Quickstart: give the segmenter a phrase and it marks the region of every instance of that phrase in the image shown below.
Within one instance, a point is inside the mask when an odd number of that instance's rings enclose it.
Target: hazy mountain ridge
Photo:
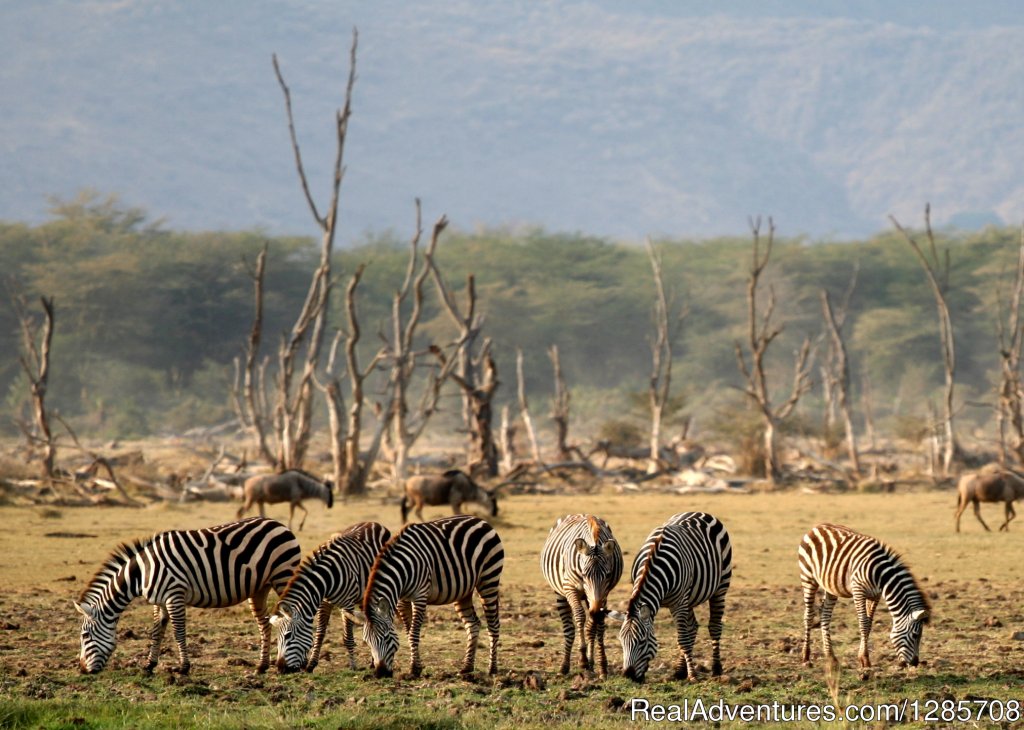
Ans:
[[[996,214],[1010,224],[1024,216],[1024,132],[1018,122],[1024,103],[1024,59],[1014,50],[1021,28],[938,30],[851,19],[686,17],[609,9],[607,4],[514,2],[485,6],[472,2],[344,4],[340,7],[311,2],[142,3],[52,2],[0,9],[0,41],[13,50],[0,73],[0,93],[14,102],[0,121],[0,144],[8,163],[0,167],[0,219],[39,220],[48,194],[69,195],[84,185],[117,192],[186,228],[266,227],[272,231],[310,232],[312,225],[295,178],[280,95],[269,62],[276,51],[293,92],[297,124],[315,195],[326,192],[332,151],[331,118],[342,98],[349,33],[358,24],[362,39],[343,208],[347,241],[369,229],[408,228],[413,196],[423,196],[429,216],[444,209],[458,226],[528,221],[552,228],[637,239],[647,233],[699,235],[744,231],[747,214],[771,213],[784,231],[822,236],[869,233],[885,226],[888,212],[917,224],[924,201],[931,201],[937,224],[966,213]]]

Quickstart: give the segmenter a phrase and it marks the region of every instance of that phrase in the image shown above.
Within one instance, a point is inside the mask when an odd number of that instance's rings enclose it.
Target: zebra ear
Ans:
[[[925,609],[919,609],[911,614],[911,619],[918,622],[927,623],[930,617],[929,612]]]
[[[374,613],[380,616],[388,616],[388,604],[387,599],[382,597],[372,606]]]
[[[272,626],[278,627],[283,617],[276,613],[269,616],[269,621]]]
[[[627,619],[627,615],[618,611],[614,610],[607,610],[606,617],[610,618],[616,621],[623,622]]]
[[[288,619],[292,619],[293,617],[291,613],[287,607],[283,606],[278,606],[276,612],[281,618]]]
[[[654,608],[647,604],[642,604],[639,609],[638,614],[640,618],[646,622],[654,621],[653,620],[655,613]]]
[[[617,547],[617,543],[614,539],[610,539],[601,545],[601,549],[605,556],[609,557],[613,556]]]
[[[87,618],[95,618],[95,612],[92,606],[74,601],[73,600],[73,604],[76,610]]]
[[[366,616],[361,611],[353,609],[354,610],[342,609],[342,614],[347,620],[351,621],[357,625],[365,625],[366,621]]]
[[[580,554],[585,555],[589,552],[590,548],[589,544],[585,540],[581,538],[577,538],[574,542],[575,548]]]

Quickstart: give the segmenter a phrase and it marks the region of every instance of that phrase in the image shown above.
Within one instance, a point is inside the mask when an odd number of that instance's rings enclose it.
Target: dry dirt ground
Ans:
[[[340,622],[332,626],[321,664],[313,675],[254,675],[258,636],[245,607],[216,611],[189,610],[188,620],[192,675],[183,678],[167,670],[176,663],[168,635],[158,672],[145,678],[137,667],[147,648],[150,609],[136,601],[119,624],[119,644],[106,671],[93,678],[77,674],[79,620],[71,605],[115,543],[161,530],[215,524],[233,518],[236,504],[160,504],[141,509],[109,508],[0,507],[0,725],[30,724],[23,708],[60,707],[63,719],[45,721],[51,726],[112,726],[139,721],[132,707],[147,702],[153,727],[197,723],[236,726],[529,726],[621,726],[634,724],[629,712],[632,697],[671,703],[698,697],[735,703],[795,703],[925,700],[1024,700],[1024,623],[1024,521],[1007,533],[985,533],[969,513],[959,536],[952,529],[953,493],[943,493],[810,495],[793,492],[745,495],[679,496],[601,493],[584,497],[520,496],[503,500],[496,524],[508,552],[502,595],[501,672],[493,679],[481,674],[469,682],[455,676],[465,637],[452,607],[431,608],[424,632],[425,677],[378,683],[364,670],[350,673],[339,636]],[[689,685],[670,679],[675,633],[665,611],[658,617],[661,647],[646,684],[639,688],[618,675],[602,680],[586,672],[557,676],[561,638],[552,595],[540,575],[537,556],[554,519],[569,512],[592,511],[609,520],[630,561],[649,530],[674,512],[701,508],[720,517],[733,535],[736,575],[728,598],[723,653],[726,676]],[[902,551],[933,603],[934,618],[923,639],[921,668],[897,670],[888,640],[889,615],[881,608],[876,615],[871,645],[877,669],[867,682],[856,676],[856,616],[850,601],[837,606],[833,634],[841,666],[838,693],[829,693],[820,661],[820,636],[814,631],[815,667],[801,667],[802,610],[795,549],[806,528],[825,520],[843,523],[886,539]],[[300,537],[305,553],[334,532],[355,521],[373,519],[398,528],[398,507],[390,500],[368,499],[325,510],[321,503],[309,503],[310,516]],[[622,654],[613,629],[608,636],[609,661],[616,670]],[[699,662],[710,661],[706,630],[702,627],[696,651]],[[623,608],[629,592],[625,580],[612,594],[611,607]],[[114,719],[94,721],[104,708],[117,708]],[[408,655],[404,640],[398,656],[400,672]],[[268,516],[287,517],[287,507],[276,506]],[[989,505],[984,510],[991,525],[999,508]],[[706,623],[706,607],[697,616]]]

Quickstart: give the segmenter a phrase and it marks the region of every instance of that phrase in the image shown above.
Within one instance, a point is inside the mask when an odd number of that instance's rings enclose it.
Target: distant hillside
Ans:
[[[278,53],[294,95],[297,122],[316,195],[327,193],[332,110],[341,102],[351,27],[360,28],[359,72],[344,199],[345,242],[366,232],[408,228],[413,197],[422,196],[431,215],[445,211],[460,227],[525,223],[636,240],[648,233],[688,236],[742,232],[749,214],[773,214],[783,233],[830,237],[860,236],[884,229],[889,212],[916,223],[925,201],[931,201],[936,223],[1017,222],[1024,216],[1024,57],[1018,50],[1021,27],[927,28],[927,3],[915,27],[865,19],[709,15],[685,18],[675,4],[557,3],[512,2],[324,3],[307,0],[231,0],[218,3],[48,0],[0,7],[0,40],[6,52],[0,75],[4,112],[0,117],[0,220],[43,220],[47,194],[69,196],[84,186],[120,193],[188,230],[265,227],[272,232],[310,233],[312,225],[295,178],[280,95],[270,66],[271,52]]]

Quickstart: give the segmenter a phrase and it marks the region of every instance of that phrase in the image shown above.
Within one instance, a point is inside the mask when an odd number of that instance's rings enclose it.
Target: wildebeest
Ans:
[[[1024,478],[1010,470],[988,471],[965,473],[958,482],[958,501],[955,514],[956,532],[960,532],[960,518],[969,503],[973,503],[974,514],[987,532],[991,530],[980,516],[980,502],[1003,502],[1005,506],[1005,522],[1000,526],[999,531],[1008,531],[1008,525],[1016,515],[1013,506],[1014,500],[1024,498]]]
[[[278,474],[249,477],[244,484],[244,502],[236,516],[240,518],[256,503],[259,507],[260,516],[265,516],[265,504],[274,504],[284,502],[290,502],[289,530],[291,526],[296,506],[302,509],[304,514],[298,530],[302,530],[308,511],[302,504],[302,500],[308,498],[317,498],[323,500],[329,509],[334,505],[333,484],[330,480],[320,481],[311,475],[299,469],[292,469]]]
[[[455,514],[461,514],[461,505],[466,502],[475,502],[484,506],[492,517],[498,514],[497,495],[477,485],[470,476],[460,470],[454,469],[445,472],[439,476],[413,476],[406,480],[405,491],[401,504],[402,523],[406,523],[410,506],[414,509],[418,520],[423,521],[422,509],[426,505],[435,506],[447,504],[451,505]]]

